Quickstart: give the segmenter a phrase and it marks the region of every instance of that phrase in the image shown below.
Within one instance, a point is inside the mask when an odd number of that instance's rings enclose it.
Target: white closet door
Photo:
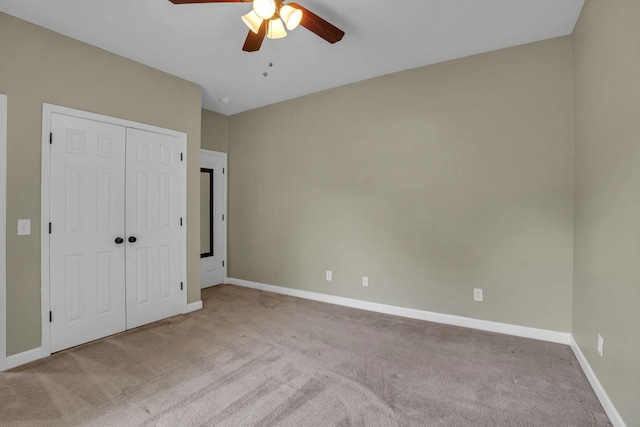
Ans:
[[[51,351],[55,352],[125,330],[125,272],[124,268],[125,246],[118,238],[124,239],[124,199],[125,131],[124,127],[52,113],[51,127],[53,138],[51,147],[50,204],[51,233],[50,238],[50,298],[51,320]]]
[[[225,223],[222,216],[226,214],[225,204],[226,196],[226,183],[223,169],[226,165],[226,158],[218,153],[201,151],[201,289],[223,283],[225,278],[225,269],[223,265],[225,260],[226,245],[224,231]]]
[[[183,143],[179,138],[135,129],[127,129],[126,202],[126,228],[127,328],[132,328],[178,314],[183,312],[185,302],[182,275],[182,241],[181,208],[183,197],[184,163],[180,158],[184,150]]]

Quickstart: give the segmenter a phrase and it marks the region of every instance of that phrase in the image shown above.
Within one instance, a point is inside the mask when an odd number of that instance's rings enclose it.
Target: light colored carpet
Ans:
[[[384,315],[226,285],[203,290],[204,310],[176,317],[55,354],[50,357],[0,374],[0,425],[5,426],[135,426],[139,425],[178,426],[216,425],[221,426],[279,425],[284,426],[497,426],[592,426],[611,425],[568,346]]]

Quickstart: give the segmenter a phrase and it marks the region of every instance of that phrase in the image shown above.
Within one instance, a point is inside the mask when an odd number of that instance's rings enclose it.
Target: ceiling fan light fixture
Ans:
[[[276,12],[276,4],[275,0],[253,0],[253,9],[257,16],[265,20],[272,18]]]
[[[283,23],[281,19],[277,18],[269,21],[268,31],[266,36],[271,39],[277,39],[285,37],[287,34]]]
[[[246,24],[248,28],[256,34],[258,34],[261,25],[264,20],[256,14],[254,10],[251,10],[250,12],[242,16],[242,21]]]
[[[279,14],[282,19],[286,25],[287,29],[292,30],[296,28],[300,23],[302,19],[303,14],[302,10],[293,7],[289,5],[284,5],[280,10]]]

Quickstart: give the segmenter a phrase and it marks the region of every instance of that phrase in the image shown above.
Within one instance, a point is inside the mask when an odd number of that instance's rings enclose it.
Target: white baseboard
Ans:
[[[203,308],[203,302],[201,300],[189,304],[188,303],[186,313],[188,313],[199,310]]]
[[[15,355],[9,356],[6,359],[7,369],[11,369],[19,366],[42,358],[42,351],[40,347],[34,349],[23,352]]]
[[[445,324],[493,332],[569,345],[571,337],[570,333],[561,332],[503,323],[438,313],[421,310],[388,305],[335,296],[308,291],[270,285],[233,278],[227,278],[227,283],[235,285],[317,301],[387,314]]]
[[[571,347],[590,384],[608,416],[610,420],[615,427],[626,427],[626,424],[616,409],[605,390],[601,384],[573,336],[572,335],[570,342]]]

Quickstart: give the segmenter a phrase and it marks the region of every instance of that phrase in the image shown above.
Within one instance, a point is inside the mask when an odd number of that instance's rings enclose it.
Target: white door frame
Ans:
[[[223,162],[223,167],[224,171],[222,175],[222,184],[223,192],[222,201],[223,199],[221,210],[224,217],[222,232],[222,247],[223,252],[222,257],[224,261],[223,272],[223,283],[227,283],[227,271],[228,266],[227,253],[227,224],[228,220],[227,207],[227,198],[228,190],[227,185],[228,163],[227,161],[228,157],[227,153],[203,149],[200,149],[200,163],[202,168],[202,160],[208,156],[221,158]]]
[[[6,315],[6,192],[7,164],[6,159],[7,137],[7,99],[6,95],[0,94],[0,371],[7,369],[6,360],[6,332],[7,328]]]
[[[51,104],[43,103],[42,148],[41,193],[41,318],[42,330],[41,357],[48,357],[51,353],[51,346],[49,312],[50,308],[49,291],[49,235],[47,231],[49,226],[49,213],[50,191],[49,185],[50,171],[50,144],[51,114],[56,113],[131,128],[168,135],[180,138],[184,142],[185,151],[188,147],[186,133],[131,121]],[[183,308],[183,313],[187,313],[187,261],[186,232],[188,224],[186,215],[187,193],[185,189],[181,202],[181,215],[184,220],[184,226],[181,245],[183,249],[182,271],[181,275],[185,284]],[[186,187],[187,177],[187,157],[185,152],[184,182]]]

